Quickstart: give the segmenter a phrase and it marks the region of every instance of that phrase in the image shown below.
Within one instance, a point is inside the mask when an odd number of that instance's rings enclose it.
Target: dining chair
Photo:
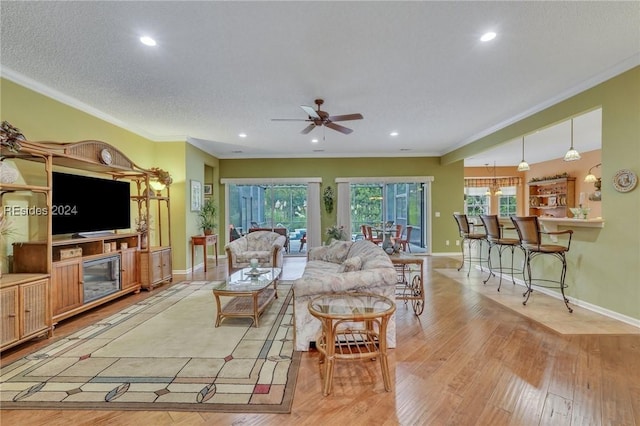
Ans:
[[[514,266],[515,249],[518,248],[526,254],[520,243],[519,238],[505,238],[503,234],[504,228],[500,223],[497,215],[479,215],[484,226],[487,240],[489,245],[487,261],[488,262],[489,274],[486,280],[482,281],[486,284],[489,279],[494,276],[496,271],[500,273],[499,284],[497,291],[500,291],[502,280],[502,272],[507,271],[511,273],[513,285],[515,282],[515,276],[516,272],[523,274],[524,281],[524,268],[516,270]],[[505,250],[511,251],[511,268],[503,267],[502,260],[502,255]],[[498,249],[499,266],[496,270],[493,266],[491,259],[491,253],[493,248]]]
[[[373,231],[371,226],[369,225],[362,225],[362,232],[366,240],[368,240],[376,244],[378,244],[382,243],[383,239],[376,236],[375,238],[373,235]]]
[[[471,269],[471,265],[473,261],[477,261],[481,269],[482,267],[482,244],[486,239],[486,234],[474,233],[472,229],[466,214],[453,214],[458,226],[460,236],[462,239],[461,243],[462,261],[458,269],[459,272],[464,265],[466,260],[469,266],[467,276],[469,276]],[[478,250],[476,255],[473,255],[473,249],[477,246]],[[467,248],[468,255],[465,257],[465,245]]]
[[[566,254],[570,248],[573,230],[567,230],[550,232],[546,232],[542,230],[537,216],[530,216],[522,217],[512,216],[511,219],[516,229],[519,236],[520,244],[525,252],[525,262],[527,274],[525,281],[527,285],[527,289],[522,296],[527,298],[523,301],[523,305],[526,305],[533,290],[532,285],[550,288],[557,288],[561,289],[562,299],[571,314],[574,310],[568,305],[569,301],[565,295],[564,290],[567,286],[565,282],[567,269]],[[532,278],[531,263],[533,259],[541,255],[549,255],[561,261],[562,267],[559,279],[541,278]],[[543,242],[542,234],[551,236],[568,235],[568,239],[566,244],[547,244]]]
[[[407,248],[411,253],[410,239],[413,226],[406,226],[406,234],[405,236],[398,239],[395,241],[398,243],[402,246],[403,251],[407,252]]]

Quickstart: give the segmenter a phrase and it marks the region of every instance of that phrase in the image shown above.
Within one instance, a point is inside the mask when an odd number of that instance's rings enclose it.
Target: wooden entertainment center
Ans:
[[[12,160],[23,172],[23,182],[3,183],[0,189],[3,212],[27,204],[31,207],[20,217],[21,210],[15,210],[18,221],[26,224],[25,240],[14,240],[12,269],[0,275],[1,334],[0,351],[41,335],[52,336],[54,327],[57,322],[129,293],[138,292],[143,288],[150,290],[161,283],[172,280],[169,187],[152,189],[151,183],[159,178],[158,169],[144,169],[137,166],[115,147],[100,141],[86,141],[74,143],[59,143],[20,141],[20,150],[11,150],[2,145],[2,161]],[[130,197],[132,214],[136,210],[138,219],[150,224],[152,208],[157,225],[153,225],[154,238],[136,231],[135,226],[123,231],[89,233],[85,235],[52,235],[52,173],[54,167],[64,167],[66,172],[127,181],[135,188]]]

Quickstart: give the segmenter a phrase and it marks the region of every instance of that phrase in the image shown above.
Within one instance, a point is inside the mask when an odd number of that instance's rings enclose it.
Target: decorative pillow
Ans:
[[[358,256],[354,256],[345,260],[340,266],[338,270],[338,272],[349,272],[361,270],[362,266],[362,258]]]
[[[353,242],[349,241],[334,240],[328,247],[323,260],[328,262],[337,263],[342,263],[346,259],[349,249]]]

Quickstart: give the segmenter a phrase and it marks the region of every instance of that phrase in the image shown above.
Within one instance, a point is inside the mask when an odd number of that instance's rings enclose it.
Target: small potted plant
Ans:
[[[209,235],[213,233],[216,226],[216,218],[217,208],[212,198],[207,198],[203,204],[198,214],[198,218],[200,227],[203,231],[205,235]]]

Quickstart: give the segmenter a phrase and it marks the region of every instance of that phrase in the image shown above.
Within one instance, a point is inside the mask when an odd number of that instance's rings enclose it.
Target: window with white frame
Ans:
[[[502,218],[507,218],[516,215],[517,211],[517,207],[516,186],[511,186],[509,187],[502,187],[502,193],[499,197],[498,203],[499,203],[498,215]]]
[[[477,217],[480,215],[486,215],[490,213],[490,196],[486,194],[488,189],[485,187],[465,187],[465,214],[469,217]]]

